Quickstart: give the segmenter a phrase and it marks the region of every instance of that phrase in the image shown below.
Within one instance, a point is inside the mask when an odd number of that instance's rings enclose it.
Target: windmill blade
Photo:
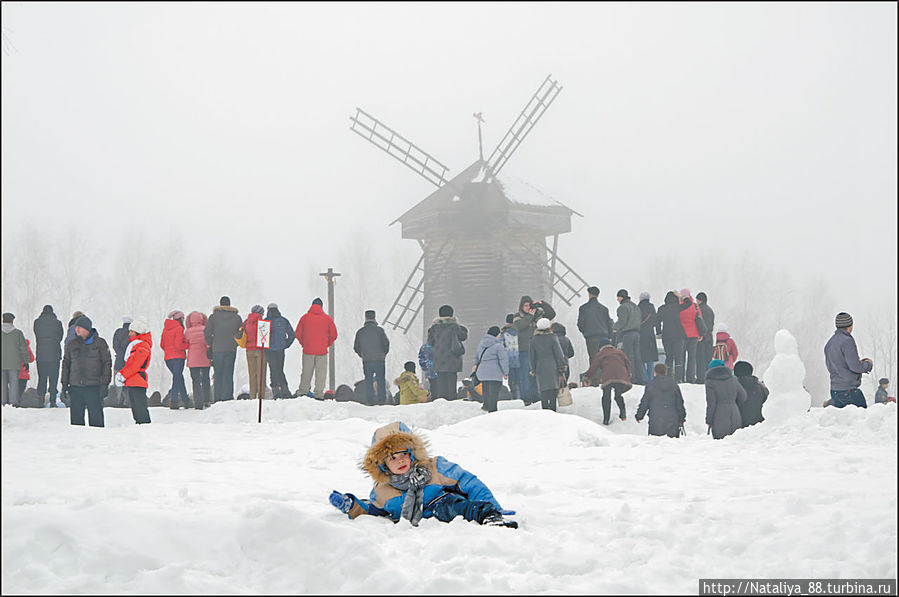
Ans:
[[[358,107],[356,115],[350,117],[352,124],[350,129],[380,148],[399,161],[403,163],[439,188],[446,183],[446,175],[448,168],[430,155]]]
[[[549,74],[537,91],[528,102],[509,130],[494,150],[487,161],[490,177],[496,177],[506,163],[555,99],[562,88]]]
[[[392,330],[401,329],[404,334],[408,332],[423,307],[424,301],[424,289],[426,275],[425,262],[426,256],[430,250],[429,260],[432,273],[429,277],[432,279],[441,275],[445,267],[449,262],[455,250],[455,244],[451,241],[451,237],[447,237],[435,252],[428,244],[419,241],[424,251],[420,257],[382,322],[382,326],[392,326]]]

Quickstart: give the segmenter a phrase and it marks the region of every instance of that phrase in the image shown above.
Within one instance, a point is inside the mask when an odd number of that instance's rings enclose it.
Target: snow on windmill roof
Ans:
[[[543,192],[529,183],[510,175],[503,174],[496,177],[497,182],[500,184],[506,197],[511,201],[518,204],[546,207],[564,207],[577,215],[581,215],[567,206]]]

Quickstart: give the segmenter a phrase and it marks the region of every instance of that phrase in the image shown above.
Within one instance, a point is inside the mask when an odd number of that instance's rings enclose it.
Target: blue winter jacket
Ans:
[[[471,500],[487,501],[502,509],[490,490],[478,477],[441,456],[429,457],[423,440],[401,422],[395,422],[384,426],[375,431],[372,444],[362,462],[362,467],[371,475],[375,482],[368,500],[354,498],[354,506],[347,515],[351,518],[366,514],[390,517],[394,521],[400,521],[405,493],[389,485],[389,473],[382,463],[386,456],[398,450],[411,449],[413,464],[424,464],[431,472],[431,481],[423,489],[423,518],[433,517],[435,507],[448,495],[456,494]]]
[[[477,349],[475,357],[475,363],[477,366],[476,374],[480,381],[502,381],[504,376],[509,375],[509,360],[508,353],[502,341],[497,337],[485,334],[480,343]]]
[[[266,318],[271,322],[271,334],[269,350],[286,350],[293,343],[295,336],[293,328],[288,320],[281,314],[277,308],[268,310]]]

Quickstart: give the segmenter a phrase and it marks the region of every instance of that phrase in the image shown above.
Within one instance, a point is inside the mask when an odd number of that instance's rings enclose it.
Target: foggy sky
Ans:
[[[61,234],[73,226],[114,244],[122,230],[183,234],[185,260],[222,253],[239,268],[254,268],[272,299],[325,288],[308,273],[341,268],[337,255],[351,237],[374,237],[386,256],[398,248],[408,250],[408,263],[384,265],[411,269],[419,248],[388,224],[435,189],[432,185],[350,131],[349,118],[360,106],[448,165],[452,176],[477,159],[476,111],[484,114],[485,153],[489,153],[549,72],[564,86],[559,97],[504,169],[583,214],[560,240],[560,255],[609,298],[617,288],[648,289],[645,264],[664,255],[682,255],[686,262],[707,251],[759,255],[788,270],[822,275],[847,311],[896,290],[897,112],[896,3],[756,4],[213,4],[2,3],[2,229],[5,234],[26,219],[38,223],[42,234]],[[214,289],[209,304],[228,289]]]

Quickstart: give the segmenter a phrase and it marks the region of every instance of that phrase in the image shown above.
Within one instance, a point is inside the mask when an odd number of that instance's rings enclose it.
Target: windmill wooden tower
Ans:
[[[543,82],[488,159],[484,160],[482,149],[478,159],[455,177],[447,179],[448,167],[361,109],[351,118],[353,131],[379,147],[436,186],[437,190],[393,221],[402,223],[402,238],[417,240],[422,253],[381,324],[408,333],[420,313],[425,333],[442,304],[451,304],[459,321],[469,329],[465,358],[467,373],[474,358],[473,353],[489,326],[504,324],[506,313],[515,312],[521,295],[548,300],[555,306],[561,301],[568,305],[589,285],[557,254],[558,235],[570,231],[572,210],[523,182],[498,174],[562,89],[549,75]],[[480,114],[474,114],[478,121],[480,142]],[[551,237],[551,246],[547,246],[547,237]]]

